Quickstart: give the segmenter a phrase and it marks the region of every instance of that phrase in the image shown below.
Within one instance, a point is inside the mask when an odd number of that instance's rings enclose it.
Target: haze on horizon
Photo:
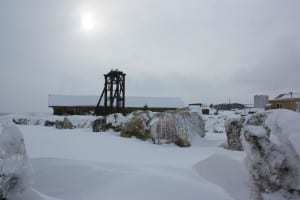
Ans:
[[[292,0],[283,1],[279,0],[248,0],[244,1],[232,0],[221,1],[211,0],[188,0],[184,1],[170,0],[143,0],[111,1],[107,0],[97,1],[69,0],[65,1],[49,0],[42,1],[32,0],[25,1],[9,0],[0,2],[0,112],[40,112],[48,110],[47,103],[48,94],[100,94],[104,84],[103,75],[113,69],[118,69],[126,73],[126,96],[147,96],[180,97],[187,103],[203,102],[209,104],[236,102],[248,104],[253,102],[254,94],[266,94],[272,99],[278,94],[292,91],[300,93],[300,11],[300,1]]]

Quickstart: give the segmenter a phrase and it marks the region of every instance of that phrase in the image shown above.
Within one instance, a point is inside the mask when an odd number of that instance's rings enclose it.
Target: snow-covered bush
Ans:
[[[199,136],[204,137],[205,133],[205,126],[204,122],[198,113],[185,111],[186,110],[177,110],[179,111],[167,112],[161,113],[155,116],[151,123],[151,136],[153,141],[158,144],[165,143],[174,143],[182,147],[186,146],[190,146],[190,144],[194,136],[198,135]]]
[[[224,131],[224,120],[220,120],[220,119],[216,121],[213,123],[213,132],[216,133],[223,133]]]
[[[275,110],[277,111],[272,111],[255,114],[245,121],[243,130],[244,142],[244,147],[247,154],[246,160],[247,160],[249,171],[253,182],[255,194],[257,199],[276,193],[280,194],[283,198],[298,199],[300,198],[300,117],[299,113],[286,110]]]
[[[101,117],[93,121],[93,125],[92,128],[93,132],[103,132],[107,130],[106,119],[105,117]]]
[[[23,137],[21,132],[16,125],[11,124],[7,124],[3,125],[0,124],[0,184],[0,198],[17,199],[25,190],[31,186],[31,167],[29,163],[26,151]]]
[[[204,128],[205,126],[204,122],[198,113],[193,112],[189,112],[185,110],[176,110],[178,111],[155,113],[155,114],[149,111],[137,111],[130,114],[127,118],[127,120],[124,124],[120,135],[124,137],[129,137],[134,136],[141,139],[145,140],[151,138],[155,144],[170,143],[174,143],[181,147],[190,146],[190,143],[194,136],[198,135],[204,138],[205,132]]]
[[[124,124],[121,130],[121,132],[120,136],[123,137],[130,137],[134,136],[137,138],[144,140],[146,140],[150,138],[150,129],[149,125],[152,118],[151,119],[150,111],[138,111],[131,113],[128,117],[128,119]]]
[[[119,113],[114,113],[116,114],[111,114],[107,116],[106,117],[106,123],[108,127],[113,129],[115,131],[121,131],[123,124],[126,120],[126,118],[123,114]]]
[[[225,117],[221,115],[200,115],[203,120],[204,120],[205,124],[205,132],[218,133],[224,133],[225,131],[224,125],[225,119]]]
[[[227,145],[228,149],[233,150],[243,150],[241,138],[241,131],[243,124],[243,120],[240,118],[229,118],[231,119],[227,119],[224,124],[225,126],[226,133],[227,137]]]
[[[0,121],[12,121],[16,124],[21,125],[35,125],[52,126],[60,128],[66,127],[71,128],[91,128],[93,124],[92,122],[98,117],[89,115],[81,116],[76,115],[64,116],[58,116],[50,114],[25,113],[23,114],[16,114],[8,115],[4,117],[0,118]]]
[[[67,117],[64,117],[64,119],[62,121],[58,120],[55,121],[55,127],[58,129],[71,129],[75,127]]]
[[[126,117],[123,114],[119,113],[114,113],[116,114],[111,114],[104,117],[100,117],[93,121],[92,124],[93,124],[92,126],[93,132],[104,132],[109,129],[113,129],[113,130],[118,132],[122,130],[122,127],[125,121],[126,121]]]

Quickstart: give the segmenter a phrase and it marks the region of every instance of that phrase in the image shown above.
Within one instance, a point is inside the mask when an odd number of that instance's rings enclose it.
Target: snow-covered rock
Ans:
[[[300,199],[300,114],[295,112],[286,110],[274,110],[276,111],[271,111],[254,114],[250,118],[246,120],[243,130],[244,142],[244,147],[247,154],[247,160],[249,171],[251,175],[254,187],[254,192],[255,198],[259,199],[264,198],[269,199],[272,194],[279,193],[283,197],[291,199]]]
[[[10,123],[8,124],[0,125],[0,161],[0,198],[19,199],[23,192],[31,186],[31,173],[32,175],[31,167],[29,163],[26,151],[23,137],[21,132],[16,125]]]

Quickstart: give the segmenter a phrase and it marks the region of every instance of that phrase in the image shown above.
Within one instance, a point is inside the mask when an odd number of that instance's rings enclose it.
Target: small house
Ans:
[[[269,101],[268,107],[271,109],[278,109],[282,108],[287,109],[298,112],[300,112],[300,93],[296,93],[290,92],[291,93],[282,94],[278,95],[275,99]]]

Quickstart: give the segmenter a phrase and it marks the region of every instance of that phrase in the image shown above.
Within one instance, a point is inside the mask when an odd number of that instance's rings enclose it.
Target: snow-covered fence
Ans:
[[[31,179],[31,167],[29,163],[22,134],[18,127],[12,124],[8,124],[2,125],[0,123],[0,186],[0,199],[6,199],[4,198],[13,199],[18,198],[24,190],[30,187]]]
[[[246,160],[247,160],[249,170],[255,190],[254,191],[255,199],[261,199],[263,195],[267,195],[276,192],[283,196],[293,199],[300,199],[300,119],[300,115],[295,112],[284,110],[280,110],[278,111],[272,111],[255,114],[253,115],[245,122],[243,130],[244,142],[244,147],[247,154]]]

